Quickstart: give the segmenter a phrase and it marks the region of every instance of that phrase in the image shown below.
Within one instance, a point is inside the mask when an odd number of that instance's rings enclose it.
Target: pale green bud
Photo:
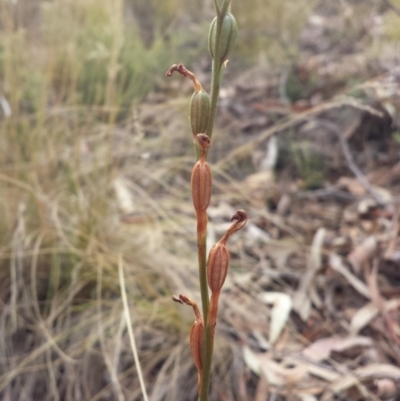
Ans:
[[[229,54],[233,48],[235,44],[238,30],[236,21],[234,17],[231,13],[227,13],[224,18],[222,24],[220,40],[220,61],[221,63],[225,62],[228,58]],[[212,58],[214,58],[216,43],[217,17],[215,17],[211,24],[210,28],[208,41],[209,49]]]
[[[209,121],[210,115],[210,98],[208,94],[202,89],[198,91],[195,91],[191,99],[190,106],[190,121],[193,135],[195,136],[198,134],[206,132]]]

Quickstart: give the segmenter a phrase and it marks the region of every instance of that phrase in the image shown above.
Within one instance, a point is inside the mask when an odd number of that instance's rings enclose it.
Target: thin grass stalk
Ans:
[[[111,359],[107,351],[104,333],[104,327],[102,313],[102,292],[103,270],[103,266],[100,262],[97,270],[96,303],[98,317],[97,322],[98,335],[101,351],[103,355],[104,361],[107,369],[110,375],[111,381],[112,386],[115,394],[118,401],[125,401],[121,386],[119,382],[117,373],[112,364]]]
[[[132,351],[137,371],[141,389],[144,401],[148,401],[148,397],[144,381],[140,363],[137,350],[135,339],[132,328],[132,324],[129,311],[129,307],[127,299],[126,289],[124,276],[123,271],[123,262],[121,254],[118,259],[118,263],[119,279],[121,291],[121,296],[123,304],[123,309],[126,323],[131,346]]]

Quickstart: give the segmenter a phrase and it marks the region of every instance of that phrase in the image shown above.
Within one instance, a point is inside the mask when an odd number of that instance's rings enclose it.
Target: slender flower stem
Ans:
[[[209,49],[213,60],[212,65],[211,98],[204,90],[195,75],[182,64],[173,64],[167,71],[166,75],[171,77],[174,72],[192,80],[195,90],[190,103],[190,118],[192,133],[194,137],[197,163],[193,167],[191,180],[192,198],[197,220],[197,240],[199,271],[199,277],[203,317],[194,302],[182,295],[172,298],[177,302],[195,306],[196,319],[191,331],[190,340],[193,357],[198,371],[198,381],[199,401],[208,401],[214,341],[214,332],[216,323],[220,291],[225,280],[229,265],[229,252],[226,246],[226,242],[229,236],[243,227],[247,220],[247,213],[239,210],[231,219],[235,222],[221,239],[210,251],[209,260],[207,260],[207,225],[208,221],[207,210],[210,202],[212,186],[212,174],[206,159],[213,131],[223,69],[226,64],[228,55],[235,43],[237,32],[237,25],[234,17],[229,13],[231,0],[213,0],[217,16],[211,23],[209,34]],[[211,301],[209,297],[209,287],[211,292]]]
[[[212,65],[211,97],[210,115],[209,122],[207,128],[206,133],[209,137],[211,139],[213,131],[215,119],[217,105],[220,89],[220,84],[222,76],[222,72],[223,62],[221,62],[221,44],[219,39],[221,35],[223,21],[226,14],[230,8],[230,1],[222,2],[221,8],[217,3],[217,1],[213,1],[217,12],[216,35],[216,41]]]
[[[205,325],[207,321],[208,308],[209,302],[208,288],[207,279],[207,257],[206,240],[207,228],[206,224],[202,231],[197,233],[198,237],[197,242],[198,250],[199,272],[199,276],[200,288],[202,303],[202,307]]]
[[[208,395],[210,383],[211,372],[211,368],[213,352],[214,341],[213,336],[213,328],[209,324],[205,325],[204,350],[205,351],[203,359],[203,369],[201,381],[201,386],[200,390],[199,401],[208,401],[209,398]]]
[[[206,236],[200,239],[199,254],[200,282],[203,310],[204,328],[205,326],[203,366],[201,381],[201,385],[199,397],[199,401],[208,401],[208,395],[210,383],[211,370],[213,350],[213,330],[208,321],[208,308],[209,304],[207,278],[206,275]],[[216,47],[215,45],[212,67],[211,98],[210,114],[209,121],[206,132],[207,136],[211,139],[213,131],[215,117],[220,88],[221,71],[220,50],[220,43],[219,39],[221,35],[222,22],[225,15],[221,14],[217,4],[215,4],[217,13],[216,34]],[[206,295],[207,301],[203,300]],[[203,275],[205,272],[205,278]]]
[[[212,186],[212,177],[210,168],[206,160],[206,153],[210,145],[210,140],[208,136],[203,133],[197,135],[197,140],[200,150],[200,156],[198,161],[193,168],[191,181],[192,197],[194,207],[196,211],[197,227],[197,239],[199,270],[199,275],[202,303],[204,319],[207,317],[209,299],[208,294],[206,248],[207,226],[208,219],[206,210],[210,202]]]
[[[215,118],[217,105],[220,89],[220,68],[221,70],[220,62],[213,61],[212,66],[212,78],[211,89],[212,87],[211,95],[210,118],[206,133],[210,138],[212,137]],[[217,46],[216,53],[217,55],[219,52],[219,46]],[[218,25],[222,25],[217,23],[217,36],[218,34]],[[218,53],[217,51],[218,48]]]
[[[223,19],[225,15],[220,14],[217,8],[218,17],[217,15],[216,36],[216,42],[215,53],[213,58],[212,67],[211,95],[210,117],[206,133],[209,137],[211,139],[213,131],[217,105],[220,89],[220,82],[221,76],[220,72],[221,68],[220,53],[220,41],[218,40],[219,36],[220,38]]]

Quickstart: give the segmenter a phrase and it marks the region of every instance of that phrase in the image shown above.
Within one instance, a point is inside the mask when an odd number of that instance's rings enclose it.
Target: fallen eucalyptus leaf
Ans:
[[[292,307],[292,302],[291,298],[287,294],[276,292],[265,292],[260,295],[261,298],[265,303],[273,305],[271,312],[270,324],[269,333],[269,341],[272,345],[277,341],[287,321],[291,311]]]

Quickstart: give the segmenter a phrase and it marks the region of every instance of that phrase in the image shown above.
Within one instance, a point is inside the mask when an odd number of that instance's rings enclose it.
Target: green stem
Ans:
[[[210,383],[211,370],[213,351],[213,330],[210,326],[207,318],[208,312],[208,303],[209,305],[206,265],[206,236],[198,242],[200,279],[200,284],[203,309],[203,315],[205,331],[205,337],[203,361],[203,365],[201,379],[201,385],[199,397],[199,401],[208,401],[208,395]],[[220,48],[220,40],[222,24],[225,15],[220,13],[216,5],[217,10],[216,41],[216,45],[214,51],[214,57],[212,65],[211,100],[210,113],[210,117],[206,133],[210,139],[212,136],[218,99],[219,95],[221,75]]]
[[[221,13],[220,12],[219,7],[217,0],[214,0],[214,6],[216,10],[217,14]]]
[[[206,132],[207,136],[211,139],[212,136],[215,119],[217,104],[220,90],[221,70],[222,66],[220,60],[220,41],[219,39],[221,35],[222,24],[225,14],[218,14],[217,18],[216,33],[216,45],[214,51],[214,56],[212,64],[212,71],[211,94],[210,117]]]
[[[211,139],[213,132],[214,122],[215,120],[217,104],[220,90],[220,62],[213,60],[212,67],[212,73],[211,94],[210,117],[206,132],[207,136]],[[217,36],[218,34],[218,22],[217,24]],[[214,52],[217,54],[217,51]]]
[[[205,350],[205,354],[203,358],[203,369],[201,381],[201,386],[200,390],[199,401],[208,401],[208,395],[210,383],[212,361],[214,340],[213,335],[213,330],[208,323],[205,327],[205,341],[204,346]]]
[[[220,15],[221,13],[224,17],[225,16],[228,10],[229,8],[230,10],[230,5],[231,1],[229,0],[225,0],[224,2],[223,0],[220,8]]]
[[[200,233],[198,229],[198,237],[197,242],[198,250],[199,272],[200,290],[201,294],[203,315],[204,324],[206,325],[207,321],[208,308],[209,302],[208,288],[207,277],[207,268],[206,261],[207,263],[206,247],[207,231],[206,227]]]

